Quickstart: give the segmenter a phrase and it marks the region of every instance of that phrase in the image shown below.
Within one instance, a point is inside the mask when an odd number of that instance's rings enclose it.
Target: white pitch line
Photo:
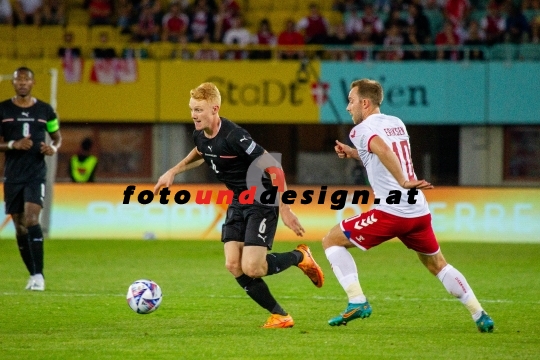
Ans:
[[[395,301],[418,302],[427,302],[456,301],[457,299],[451,297],[445,298],[422,298],[382,297],[372,296],[368,299],[371,301]],[[124,297],[124,294],[110,294],[88,293],[68,293],[40,292],[43,296],[52,297]],[[303,299],[308,300],[319,300],[323,301],[327,300],[336,301],[346,300],[346,297],[336,296],[315,296],[307,297],[280,295],[279,298],[288,299],[299,300]],[[516,304],[540,304],[540,301],[518,301],[507,299],[478,299],[482,303],[493,303]],[[224,295],[208,294],[207,297],[211,298],[234,299],[243,299],[248,297],[241,295]],[[14,296],[31,294],[28,292],[24,292],[4,292],[0,293],[3,296]],[[164,297],[175,297],[192,298],[189,295],[181,293],[176,293],[170,294],[164,293]]]

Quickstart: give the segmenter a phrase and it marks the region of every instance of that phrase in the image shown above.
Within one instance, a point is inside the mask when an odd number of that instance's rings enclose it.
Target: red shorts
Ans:
[[[386,241],[396,237],[402,241],[408,248],[420,253],[430,255],[437,253],[439,250],[439,246],[432,228],[431,221],[431,214],[426,215],[414,218],[405,218],[392,215],[376,209],[366,212],[341,221],[340,226],[346,237],[355,245],[363,250],[367,250]]]

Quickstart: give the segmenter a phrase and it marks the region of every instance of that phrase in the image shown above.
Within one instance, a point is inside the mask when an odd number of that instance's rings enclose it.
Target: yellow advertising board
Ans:
[[[46,102],[50,102],[50,77],[47,73],[49,69],[54,68],[58,69],[57,111],[61,121],[80,122],[153,122],[157,120],[158,99],[156,78],[158,63],[154,61],[137,61],[136,66],[136,78],[134,82],[110,84],[103,84],[92,80],[93,60],[83,60],[80,81],[72,82],[67,82],[64,73],[61,60],[35,60],[19,61],[10,60],[0,62],[0,74],[10,74],[17,68],[21,66],[27,66],[35,72],[36,83],[32,95]],[[1,81],[0,86],[0,99],[6,99],[14,96],[14,91],[9,81]]]
[[[185,62],[171,61],[161,63],[159,82],[160,86],[160,102],[159,117],[161,121],[191,121],[188,104],[190,90],[205,82],[212,82],[216,84],[220,91],[222,98],[222,104],[220,115],[236,122],[267,123],[317,123],[319,118],[319,109],[312,96],[313,73],[320,74],[320,62],[314,62],[310,64],[310,69],[305,69],[301,62],[266,62],[261,61],[245,62],[226,61],[216,62]]]
[[[154,184],[137,184],[134,193],[128,198],[129,203],[125,204],[126,197],[124,192],[129,184],[74,184],[60,183],[55,185],[49,237],[56,239],[129,239],[188,240],[200,239],[220,240],[221,226],[225,218],[227,205],[218,200],[220,192],[226,190],[224,186],[203,184],[197,185],[176,184],[170,188],[167,204],[163,204],[159,195],[147,201]],[[439,187],[425,192],[432,215],[432,221],[437,238],[441,241],[540,243],[540,189]],[[320,241],[329,230],[343,219],[371,209],[374,197],[371,193],[365,204],[356,204],[352,202],[354,191],[370,189],[347,187],[329,187],[323,192],[320,186],[304,187],[290,186],[298,195],[291,206],[306,230],[303,240]],[[276,237],[277,241],[299,241],[297,237],[280,221]],[[14,239],[13,224],[8,224],[0,233],[2,239]],[[306,191],[312,191],[312,200],[307,204],[300,203]],[[185,204],[177,204],[175,198],[179,191],[183,200],[188,193],[190,198]],[[198,194],[205,196],[207,192],[211,192],[208,203],[197,201]]]

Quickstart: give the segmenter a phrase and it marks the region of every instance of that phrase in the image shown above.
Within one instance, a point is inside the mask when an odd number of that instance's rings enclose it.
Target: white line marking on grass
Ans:
[[[393,301],[416,302],[426,302],[457,301],[457,299],[451,297],[445,298],[422,298],[382,297],[372,296],[368,298],[371,301]],[[38,293],[44,296],[53,297],[124,297],[124,294],[83,293],[57,293],[48,291],[50,292]],[[336,296],[314,296],[310,297],[281,295],[278,297],[285,299],[299,300],[303,299],[308,300],[316,300],[327,301],[325,300],[338,301],[342,300],[346,302],[346,297]],[[479,299],[480,302],[485,303],[523,304],[540,304],[540,301],[517,301],[506,299]],[[209,294],[205,296],[210,298],[233,299],[240,299],[249,298],[244,295],[229,295]],[[201,296],[191,296],[185,293],[167,293],[163,295],[167,297],[198,298]],[[13,296],[31,294],[28,291],[24,292],[2,292],[1,295],[6,296]]]

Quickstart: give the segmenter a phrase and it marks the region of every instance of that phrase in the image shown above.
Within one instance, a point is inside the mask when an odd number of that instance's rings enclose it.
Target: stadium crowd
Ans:
[[[23,24],[39,26],[56,25],[69,25],[76,14],[84,13],[88,27],[108,25],[115,28],[124,40],[134,48],[138,45],[165,42],[182,45],[205,44],[196,50],[175,48],[170,57],[211,60],[228,59],[258,59],[271,57],[270,51],[249,51],[236,48],[243,46],[290,45],[322,45],[326,51],[316,53],[326,59],[362,61],[367,57],[367,49],[374,46],[385,50],[377,52],[376,58],[382,60],[459,59],[463,52],[450,48],[427,53],[425,45],[459,46],[464,45],[481,47],[504,43],[523,44],[540,43],[540,0],[374,0],[370,2],[361,0],[332,0],[322,1],[298,0],[289,2],[245,0],[23,0],[0,0],[0,23],[16,26]],[[303,56],[300,51],[280,51],[280,58],[297,58]],[[219,51],[210,44],[238,45],[233,50]],[[483,53],[479,50],[471,54],[472,59],[483,59]],[[134,55],[142,58],[150,56],[147,51],[137,51]],[[352,44],[361,50],[350,50]]]

